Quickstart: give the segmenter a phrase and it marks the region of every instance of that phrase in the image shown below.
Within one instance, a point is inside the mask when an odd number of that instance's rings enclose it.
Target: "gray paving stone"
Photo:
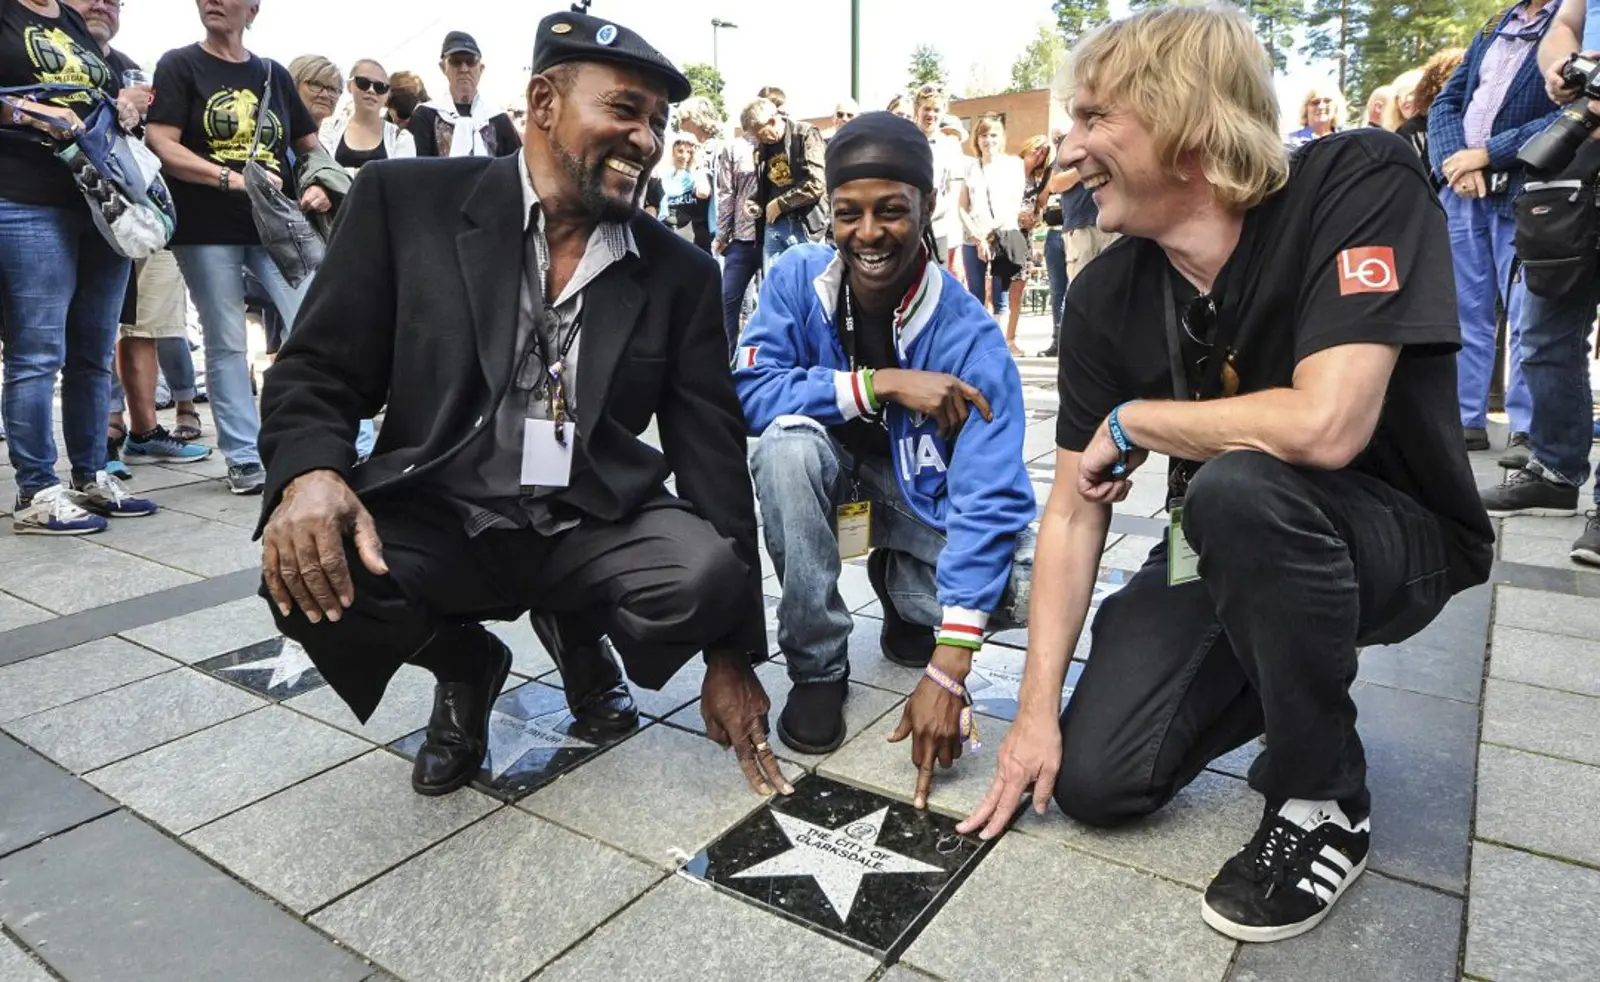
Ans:
[[[1491,678],[1486,686],[1482,734],[1483,741],[1596,765],[1600,765],[1600,698],[1539,688]]]
[[[889,969],[879,980],[879,982],[939,982],[934,976],[897,964]]]
[[[390,682],[382,700],[371,718],[363,725],[338,694],[328,685],[284,701],[283,705],[380,745],[387,744],[426,726],[434,699],[435,681],[430,672],[415,666],[403,665]],[[508,678],[508,685],[521,681]]]
[[[6,937],[0,934],[0,979],[4,982],[52,982],[51,977],[32,957]]]
[[[535,982],[596,982],[603,979],[649,979],[653,982],[704,982],[708,980],[760,979],[769,982],[862,982],[879,967],[871,956],[823,937],[799,925],[774,916],[685,877],[671,877],[537,976]]]
[[[750,790],[733,755],[706,738],[672,727],[656,725],[648,728],[520,802],[518,806],[666,869],[674,869],[764,802]],[[786,775],[793,781],[799,777],[793,768]]]
[[[1596,963],[1600,961],[1600,872],[1481,842],[1475,845],[1464,970],[1467,975],[1496,982],[1594,982]]]
[[[897,708],[851,740],[817,769],[821,774],[907,802],[913,800],[918,771],[912,762],[910,737],[899,743],[888,743],[886,738],[898,724],[900,714]],[[931,811],[964,819],[981,801],[988,791],[994,774],[996,756],[1010,726],[1008,722],[983,716],[979,721],[982,749],[975,754],[969,750],[948,770],[936,768],[928,806]]]
[[[1482,584],[1454,597],[1433,623],[1413,637],[1397,645],[1367,647],[1360,654],[1358,677],[1366,681],[1429,695],[1476,703],[1480,697],[1492,597],[1491,587]]]
[[[167,467],[163,465],[134,463],[130,464],[135,476],[132,486],[141,495],[151,492],[192,485],[213,480],[225,475],[225,465],[219,452],[213,450],[213,456],[202,464]],[[223,475],[201,472],[213,470],[219,463],[223,469]],[[160,496],[152,496],[160,504]],[[170,429],[171,423],[164,423]]]
[[[1538,537],[1551,538],[1569,544],[1585,531],[1586,519],[1581,515],[1564,518],[1521,516],[1516,516],[1505,519],[1501,522],[1501,539],[1513,537],[1525,539]]]
[[[418,796],[410,787],[410,763],[386,751],[376,750],[188,834],[186,842],[301,915],[353,889],[501,806],[470,787],[442,797]]]
[[[1573,561],[1570,556],[1572,541],[1577,535],[1565,540],[1546,536],[1509,533],[1502,532],[1498,542],[1499,552],[1502,561],[1569,571],[1579,575],[1600,576],[1600,570]]]
[[[1160,539],[1129,535],[1104,552],[1101,565],[1121,569],[1136,570],[1142,567],[1152,549],[1159,543]]]
[[[10,853],[114,810],[116,804],[79,779],[62,771],[56,766],[8,737],[0,736],[0,855]]]
[[[169,489],[163,492],[159,502],[163,508],[227,524],[253,532],[260,516],[261,502],[259,497],[232,495],[221,482],[207,482]],[[214,454],[214,458],[220,459],[220,454]],[[205,463],[193,466],[204,467]]]
[[[851,681],[907,696],[913,691],[923,676],[920,670],[897,665],[883,656],[880,639],[882,621],[878,618],[857,613],[854,628],[849,640],[848,654]]]
[[[129,814],[106,817],[0,861],[0,918],[56,971],[74,982],[283,982],[290,979],[323,982],[359,982],[374,970],[198,857]]]
[[[137,522],[116,522],[97,540],[96,544],[207,578],[247,568],[259,568],[261,561],[261,545],[251,540],[250,530],[164,509]],[[151,496],[159,505],[163,495],[156,494]]]
[[[661,878],[661,873],[624,855],[516,809],[503,809],[315,915],[312,922],[411,982],[512,982],[524,979],[610,917]]]
[[[108,638],[30,659],[0,668],[0,723],[11,721],[177,668],[177,664],[171,660],[117,638]]]
[[[1600,767],[1579,764],[1484,744],[1479,757],[1476,837],[1600,867],[1600,843],[1590,822],[1574,817],[1600,814]]]
[[[1498,626],[1493,630],[1490,672],[1495,678],[1600,697],[1600,640],[1584,639]]]
[[[10,733],[76,773],[83,773],[261,707],[267,703],[254,695],[191,670],[181,669],[146,679],[4,725]]]
[[[188,664],[199,662],[279,635],[267,602],[254,595],[204,610],[122,632],[122,637]]]
[[[70,614],[198,581],[197,577],[163,565],[105,548],[84,545],[90,552],[75,550],[45,557],[0,565],[0,588],[23,600],[58,614]]]
[[[1559,634],[1586,639],[1600,638],[1600,605],[1589,598],[1501,585],[1496,592],[1495,617],[1496,626]]]
[[[273,706],[214,726],[86,775],[89,782],[175,833],[182,834],[362,753],[370,746],[355,737],[301,715]]]
[[[1242,945],[1229,982],[1324,982],[1331,979],[1367,980],[1388,979],[1410,982],[1455,982],[1463,906],[1460,900],[1368,872],[1353,885],[1324,923],[1308,934],[1279,943]]]
[[[1043,838],[1181,882],[1203,890],[1228,858],[1240,850],[1253,836],[1262,814],[1263,800],[1239,779],[1204,771],[1193,783],[1155,814],[1139,822],[1112,830],[1090,828],[1066,817],[1053,804],[1042,818],[1028,805],[1014,830]]]
[[[909,965],[949,979],[1138,979],[1147,982],[1216,982],[1224,977],[1235,945],[1205,926],[1199,916],[1199,893],[1030,836],[1006,835],[910,947],[903,960]]]
[[[4,593],[0,593],[0,634],[28,625],[42,622],[49,619],[53,616],[51,612]]]
[[[641,713],[658,718],[667,718],[679,710],[698,702],[705,674],[705,663],[702,656],[697,655],[687,663],[659,690],[648,689],[629,680],[629,688]],[[560,684],[558,677],[547,680],[552,684]]]
[[[528,678],[536,678],[555,670],[555,664],[543,647],[527,618],[523,617],[515,621],[499,622],[494,621],[484,622],[484,626],[508,645],[513,653],[513,672]]]
[[[1478,713],[1474,705],[1358,682],[1351,691],[1359,711],[1358,729],[1365,748],[1373,813],[1371,869],[1458,894],[1465,890],[1471,820]]]
[[[1252,739],[1229,753],[1212,761],[1208,766],[1209,770],[1247,780],[1250,767],[1265,745],[1258,739]]]

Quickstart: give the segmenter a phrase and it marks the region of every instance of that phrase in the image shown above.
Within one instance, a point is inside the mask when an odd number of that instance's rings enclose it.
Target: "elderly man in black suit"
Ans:
[[[345,205],[328,256],[264,388],[261,444],[268,474],[263,510],[263,586],[285,635],[301,643],[330,684],[365,720],[402,662],[423,666],[438,678],[434,710],[412,777],[419,794],[444,794],[470,781],[486,751],[489,710],[509,671],[511,652],[479,623],[528,613],[560,668],[578,723],[599,730],[632,728],[638,717],[611,654],[612,641],[636,683],[658,688],[698,652],[706,653],[702,704],[709,734],[735,750],[750,786],[761,793],[791,791],[766,741],[768,699],[751,667],[766,651],[755,519],[741,412],[728,369],[715,261],[637,210],[638,191],[662,152],[669,104],[689,96],[689,83],[673,65],[628,29],[577,12],[545,17],[536,39],[524,153],[509,157],[386,161],[364,169]],[[358,422],[388,406],[375,454],[357,467],[352,448]],[[664,453],[638,438],[654,416]]]

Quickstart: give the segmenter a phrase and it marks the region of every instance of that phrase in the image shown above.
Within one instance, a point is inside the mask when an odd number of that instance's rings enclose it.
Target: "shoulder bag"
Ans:
[[[251,202],[253,219],[259,238],[290,287],[297,288],[319,268],[325,256],[324,243],[296,201],[288,197],[272,183],[267,169],[257,161],[256,156],[267,120],[274,85],[272,61],[267,60],[268,67],[265,88],[259,107],[251,149],[244,170],[245,187]],[[288,140],[288,129],[284,127],[281,139]]]

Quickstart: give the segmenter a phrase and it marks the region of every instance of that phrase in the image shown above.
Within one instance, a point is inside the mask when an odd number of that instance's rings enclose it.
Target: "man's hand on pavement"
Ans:
[[[286,618],[297,605],[311,623],[317,623],[325,616],[336,623],[354,600],[354,591],[346,560],[344,538],[351,536],[364,566],[375,575],[388,574],[374,520],[342,477],[332,470],[315,470],[299,476],[288,485],[266,525],[263,538],[262,573],[269,592],[280,613]]]
[[[913,802],[918,809],[926,808],[934,773],[934,761],[947,770],[962,755],[963,745],[960,721],[966,702],[924,675],[908,700],[899,723],[887,739],[891,743],[901,742],[908,736],[912,737],[911,757],[918,770]],[[970,671],[973,651],[956,646],[938,646],[930,663],[962,685]]]
[[[706,675],[702,686],[701,709],[708,736],[725,749],[733,748],[750,789],[762,795],[791,794],[794,788],[785,777],[767,739],[770,701],[746,654],[708,651]]]
[[[1031,712],[1025,709],[1015,720],[999,751],[995,777],[987,796],[957,827],[957,832],[964,835],[979,829],[980,839],[991,840],[1003,831],[1021,806],[1022,795],[1031,787],[1033,803],[1037,814],[1044,815],[1053,791],[1060,766],[1062,745],[1058,719],[1050,713]]]
[[[957,435],[967,419],[970,404],[978,409],[986,421],[992,421],[993,415],[989,405],[979,389],[952,375],[907,369],[882,369],[874,372],[872,384],[880,401],[896,403],[909,410],[936,419],[941,437],[952,439]]]

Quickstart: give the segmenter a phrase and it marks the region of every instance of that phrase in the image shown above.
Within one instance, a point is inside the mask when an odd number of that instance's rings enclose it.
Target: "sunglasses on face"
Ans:
[[[478,63],[479,59],[470,55],[453,55],[447,60],[450,67],[454,69],[470,68],[475,67]]]
[[[1307,106],[1317,106],[1332,105],[1334,101],[1330,98],[1318,98],[1309,100],[1308,99]]]
[[[836,111],[836,119],[848,121],[854,119],[856,114],[842,111]]]
[[[352,77],[351,81],[356,85],[357,89],[363,92],[371,91],[381,96],[387,94],[391,88],[389,83],[374,80],[364,76],[358,75]]]

